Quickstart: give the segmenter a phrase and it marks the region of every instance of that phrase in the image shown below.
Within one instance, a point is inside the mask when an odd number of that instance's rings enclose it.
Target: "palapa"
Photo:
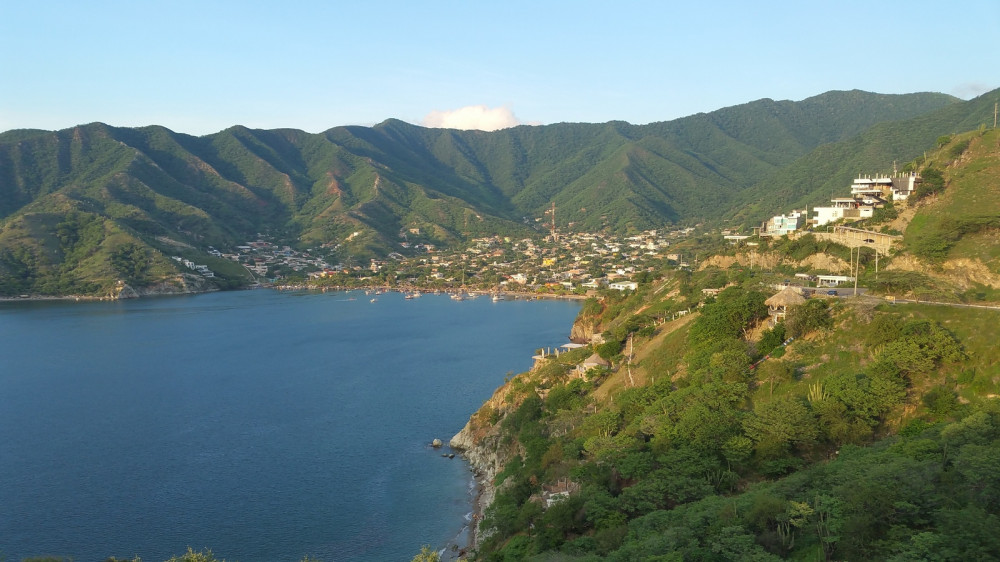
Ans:
[[[797,290],[787,285],[784,289],[767,299],[764,303],[771,309],[787,309],[788,307],[803,304],[807,300]]]

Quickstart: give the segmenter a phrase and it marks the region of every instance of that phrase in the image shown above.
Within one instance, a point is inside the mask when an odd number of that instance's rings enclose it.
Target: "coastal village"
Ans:
[[[637,287],[636,274],[652,270],[666,259],[687,268],[692,257],[671,250],[671,245],[692,236],[695,226],[666,231],[650,230],[628,237],[583,233],[550,236],[541,241],[525,238],[517,240],[499,236],[479,238],[456,250],[443,251],[427,246],[415,248],[419,253],[411,258],[395,252],[384,259],[370,259],[365,264],[350,259],[342,263],[330,263],[331,258],[322,256],[323,249],[298,251],[288,246],[278,246],[264,236],[225,253],[210,247],[209,254],[239,263],[257,283],[282,288],[388,288],[410,291],[427,291],[509,293],[533,293],[568,296],[585,296],[587,291],[605,287],[618,290],[633,290]],[[214,275],[209,267],[178,256],[172,258],[193,271],[208,278]]]
[[[474,239],[458,249],[441,250],[432,245],[401,242],[401,249],[411,256],[395,252],[382,259],[336,261],[334,248],[324,247],[299,251],[287,245],[277,245],[267,234],[225,251],[209,248],[210,256],[239,264],[256,285],[288,289],[345,289],[400,290],[414,297],[423,292],[450,292],[457,300],[490,293],[495,300],[506,296],[584,298],[602,289],[633,291],[647,276],[667,266],[685,270],[698,266],[698,255],[682,241],[716,239],[719,233],[701,231],[700,225],[646,231],[625,237],[601,233],[559,233],[553,224],[548,237],[515,239],[498,235]],[[914,172],[895,172],[891,175],[859,176],[850,185],[849,196],[832,198],[829,205],[793,211],[772,217],[747,234],[722,229],[721,236],[726,242],[754,249],[762,240],[785,236],[793,239],[806,233],[854,248],[867,246],[883,256],[901,238],[893,233],[856,228],[850,224],[872,218],[878,210],[907,201],[920,185],[921,177]],[[808,298],[816,289],[849,286],[858,279],[853,267],[849,275],[798,273],[791,280],[773,282],[776,291],[787,287]],[[194,273],[211,279],[215,274],[210,267],[176,255],[171,257]],[[709,297],[720,290],[708,288],[704,296]]]

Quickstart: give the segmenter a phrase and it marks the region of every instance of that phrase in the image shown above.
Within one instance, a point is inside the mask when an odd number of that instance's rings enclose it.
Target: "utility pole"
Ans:
[[[629,386],[634,388],[635,385],[631,370],[631,365],[633,357],[633,335],[634,334],[630,333],[628,339],[628,349],[629,347],[627,362],[627,372],[629,380]]]
[[[553,242],[557,241],[556,227],[555,216],[555,205],[553,201],[551,204],[551,234]]]
[[[995,102],[994,113],[994,129],[998,128],[997,127],[997,122],[998,106],[998,102]]]
[[[855,271],[854,294],[855,299],[858,295],[857,293],[858,279],[860,272],[860,258],[861,248],[859,245],[858,250],[857,263]]]

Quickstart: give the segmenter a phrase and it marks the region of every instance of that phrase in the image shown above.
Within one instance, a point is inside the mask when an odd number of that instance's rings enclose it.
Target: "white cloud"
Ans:
[[[984,83],[973,82],[961,83],[951,91],[952,95],[966,100],[977,97],[993,89],[990,86]]]
[[[446,128],[466,130],[472,129],[486,131],[493,131],[523,124],[508,107],[489,108],[484,105],[462,107],[458,109],[441,111],[435,110],[425,116],[421,123],[424,127],[439,128]]]

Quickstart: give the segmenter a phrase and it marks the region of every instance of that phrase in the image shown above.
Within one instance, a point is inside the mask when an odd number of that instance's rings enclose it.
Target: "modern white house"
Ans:
[[[629,290],[633,291],[637,289],[638,283],[633,281],[623,281],[619,282],[614,282],[609,284],[609,288],[621,291]]]
[[[866,177],[859,177],[853,180],[851,187],[851,195],[856,197],[867,195],[885,196],[892,192],[892,178],[884,176],[876,177]]]
[[[817,283],[817,287],[835,287],[842,283],[854,282],[855,278],[850,276],[830,275],[816,275]]]
[[[891,176],[867,177],[859,177],[854,180],[851,186],[852,196],[874,195],[886,199],[890,198],[895,201],[907,199],[916,189],[921,180],[920,176],[915,171],[906,173],[895,173]]]
[[[858,220],[872,217],[876,205],[867,204],[862,200],[850,197],[848,198],[837,198],[831,199],[831,206],[827,207],[816,207],[812,210],[815,214],[811,221],[814,226],[822,226],[843,218]],[[870,196],[869,201],[873,201],[876,199]]]
[[[805,226],[807,219],[808,211],[804,209],[802,210],[794,210],[787,215],[784,214],[772,217],[762,225],[760,234],[763,236],[780,236],[788,234],[797,230]]]

